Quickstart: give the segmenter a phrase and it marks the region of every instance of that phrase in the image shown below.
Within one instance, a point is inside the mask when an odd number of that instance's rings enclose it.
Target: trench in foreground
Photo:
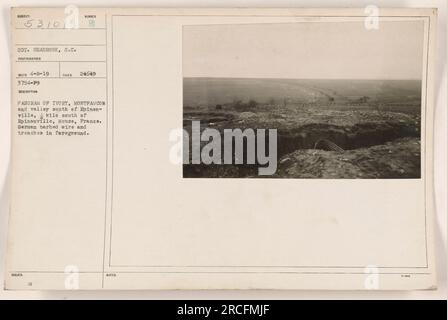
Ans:
[[[385,123],[363,123],[352,126],[338,126],[327,124],[309,124],[295,129],[287,130],[278,130],[277,141],[277,160],[286,155],[298,150],[314,149],[330,151],[338,153],[342,153],[346,150],[351,150],[384,144],[400,138],[411,137],[420,138],[420,131],[418,126],[406,123],[396,122],[387,122]],[[251,165],[243,164],[239,165],[195,164],[183,164],[183,177],[241,177],[256,176],[258,164]],[[247,159],[246,150],[246,141],[244,141],[244,159]],[[266,150],[268,150],[268,136],[266,133]]]

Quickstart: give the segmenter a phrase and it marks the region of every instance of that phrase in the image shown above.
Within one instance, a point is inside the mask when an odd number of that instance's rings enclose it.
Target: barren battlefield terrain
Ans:
[[[421,82],[417,80],[317,80],[271,79],[195,78],[184,78],[183,89],[184,105],[183,128],[191,132],[191,120],[200,120],[202,129],[208,127],[221,131],[234,128],[277,129],[278,136],[277,145],[278,160],[276,173],[271,178],[420,178],[421,154]],[[232,178],[257,177],[257,165],[227,165],[183,164],[183,177],[228,177]]]

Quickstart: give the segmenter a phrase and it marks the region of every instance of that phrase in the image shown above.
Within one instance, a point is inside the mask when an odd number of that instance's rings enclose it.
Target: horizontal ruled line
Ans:
[[[38,62],[45,63],[43,62],[52,63],[64,63],[62,62],[75,63],[80,62],[80,63],[84,62],[89,63],[106,63],[106,61],[83,61],[79,60],[75,61],[65,60],[59,60],[57,61],[53,60],[49,61],[41,60],[17,60],[16,63],[21,62],[30,62],[28,63]]]
[[[47,30],[45,31],[54,30],[63,30],[67,31],[78,30],[106,30],[106,28],[90,28],[86,27],[74,28],[40,28],[34,27],[36,28],[26,27],[17,27],[14,29],[21,30]]]
[[[28,44],[18,43],[20,44],[15,44],[15,46],[106,46],[106,44]]]
[[[319,271],[106,271],[106,273],[123,274],[129,273],[130,274],[172,274],[201,274],[199,273],[208,274],[237,274],[239,273],[243,274],[247,273],[258,274],[332,274],[347,275],[352,274],[365,275],[365,272],[341,272]],[[401,275],[403,274],[408,275],[429,275],[432,273],[426,272],[379,272],[376,274],[389,275]],[[64,271],[14,271],[8,273],[24,273],[50,274],[67,273]],[[80,271],[77,273],[103,273],[92,271],[93,272],[85,271]]]
[[[63,77],[16,77],[16,79],[106,79],[106,77],[65,77],[61,76]]]

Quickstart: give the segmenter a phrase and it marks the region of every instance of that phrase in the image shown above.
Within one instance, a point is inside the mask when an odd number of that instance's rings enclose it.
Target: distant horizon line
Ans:
[[[382,79],[376,78],[378,79],[362,78],[285,78],[263,77],[204,77],[200,76],[196,77],[197,76],[183,76],[183,78],[196,79],[250,79],[257,80],[255,79],[262,80],[298,80],[333,80],[337,81],[342,80],[349,80],[372,81],[422,81],[422,79],[410,78],[403,79],[401,78]]]

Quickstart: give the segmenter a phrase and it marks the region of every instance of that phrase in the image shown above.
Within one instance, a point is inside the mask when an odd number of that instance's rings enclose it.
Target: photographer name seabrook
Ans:
[[[191,133],[184,129],[175,129],[170,132],[169,140],[176,143],[171,147],[169,156],[172,163],[177,164],[203,164],[208,165],[212,164],[239,165],[243,164],[258,165],[258,175],[273,175],[277,169],[277,129],[249,129],[242,130],[237,128],[223,130],[223,140],[219,130],[211,128],[206,128],[202,131],[200,125],[200,121],[191,121]],[[266,131],[268,131],[268,139],[266,139]]]
[[[258,304],[254,305],[248,304],[240,304],[236,305],[232,304],[223,304],[219,306],[188,306],[186,303],[182,306],[177,307],[177,315],[198,315],[202,316],[206,318],[213,314],[228,315],[253,315],[261,317],[266,315],[270,310],[270,305],[266,304]]]

